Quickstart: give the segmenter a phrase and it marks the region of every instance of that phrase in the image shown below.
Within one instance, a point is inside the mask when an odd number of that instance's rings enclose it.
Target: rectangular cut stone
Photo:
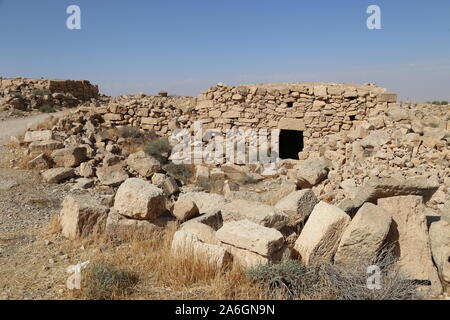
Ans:
[[[305,123],[304,121],[300,119],[295,119],[283,118],[279,121],[278,126],[278,128],[284,130],[292,130],[305,131],[306,129]]]

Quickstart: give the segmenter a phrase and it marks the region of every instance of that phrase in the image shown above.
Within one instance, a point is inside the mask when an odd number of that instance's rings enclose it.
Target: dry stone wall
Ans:
[[[72,94],[76,99],[88,100],[92,98],[98,98],[99,92],[98,86],[92,84],[86,80],[66,80],[44,79],[13,78],[15,79],[0,79],[0,91],[13,92],[22,93],[28,89],[33,90],[39,89],[47,91],[51,94],[57,93]]]
[[[330,83],[286,83],[284,84],[267,84],[230,87],[220,84],[205,91],[197,99],[186,97],[148,96],[144,95],[119,97],[100,110],[106,121],[116,125],[130,125],[168,135],[176,128],[188,128],[194,130],[194,121],[201,121],[203,129],[215,129],[224,132],[231,128],[252,129],[277,129],[303,131],[305,151],[318,151],[322,137],[344,131],[349,131],[355,122],[365,120],[373,109],[385,109],[388,104],[397,102],[397,95],[389,93],[384,89],[371,84],[363,85],[350,85]]]

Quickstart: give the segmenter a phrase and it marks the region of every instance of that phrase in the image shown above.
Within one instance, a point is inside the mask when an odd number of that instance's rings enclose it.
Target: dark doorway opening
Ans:
[[[304,139],[302,131],[292,130],[281,130],[279,140],[280,147],[279,154],[280,159],[292,159],[299,160],[299,152],[303,151],[304,145]]]

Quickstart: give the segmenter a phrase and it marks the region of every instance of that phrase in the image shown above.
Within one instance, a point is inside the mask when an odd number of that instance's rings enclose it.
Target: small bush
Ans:
[[[182,164],[175,164],[171,162],[163,167],[163,169],[168,173],[184,182],[188,182],[193,176],[193,170],[189,166]]]
[[[123,297],[131,293],[131,289],[137,282],[137,277],[130,273],[122,270],[114,266],[102,261],[98,261],[89,266],[84,273],[83,281],[84,285],[83,286],[86,297],[91,300],[111,300],[119,297]]]
[[[117,130],[119,137],[125,138],[139,139],[143,138],[143,135],[138,128],[129,126],[125,126],[117,129]]]
[[[435,105],[441,105],[441,102],[439,101],[433,101],[432,104]]]
[[[152,140],[145,145],[144,150],[146,153],[154,157],[160,161],[160,162],[165,163],[167,162],[167,159],[172,149],[169,142],[167,138],[158,138]]]
[[[50,93],[50,91],[46,89],[35,89],[32,91],[34,95],[40,96],[49,95]]]
[[[441,101],[441,105],[443,105],[444,106],[449,104],[449,102],[447,101]]]
[[[382,251],[379,259],[371,263],[356,263],[351,267],[344,268],[327,263],[318,264],[313,266],[303,266],[297,261],[287,260],[277,265],[271,264],[256,267],[247,271],[247,277],[257,283],[275,298],[284,295],[291,299],[319,299],[342,300],[406,300],[418,298],[415,284],[405,279],[399,271],[391,249]],[[380,289],[370,290],[367,285],[368,277],[367,268],[370,264],[378,266],[382,272]]]
[[[427,126],[433,128],[439,128],[439,124],[435,122],[431,122],[426,125]]]
[[[248,185],[257,184],[259,181],[253,177],[251,176],[245,175],[245,176],[238,180],[238,183],[242,185]]]
[[[39,110],[44,113],[53,113],[57,111],[58,111],[58,107],[54,106],[46,105],[42,105],[44,106],[39,107]]]
[[[279,264],[272,264],[262,265],[249,269],[246,273],[248,278],[253,281],[266,288],[268,291],[273,292],[282,291],[277,294],[287,293],[291,298],[295,297],[297,292],[301,291],[305,288],[301,288],[302,283],[308,275],[308,269],[295,260],[286,260]]]

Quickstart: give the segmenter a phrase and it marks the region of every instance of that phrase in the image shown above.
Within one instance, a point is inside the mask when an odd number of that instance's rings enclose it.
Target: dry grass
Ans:
[[[218,270],[208,263],[206,259],[196,258],[185,255],[172,255],[171,250],[171,243],[173,235],[177,228],[177,224],[170,224],[164,232],[156,232],[144,238],[130,234],[121,237],[122,241],[118,243],[105,238],[95,241],[103,250],[95,256],[94,261],[111,267],[116,273],[120,270],[126,273],[137,276],[137,282],[133,284],[133,289],[124,294],[113,294],[110,299],[225,299],[229,300],[244,299],[265,299],[269,298],[265,291],[255,285],[246,276],[244,270],[234,267],[229,270]],[[92,287],[87,287],[79,292],[71,292],[67,299],[92,299]],[[75,242],[73,246],[80,246],[81,242]],[[83,243],[90,242],[94,242],[85,239]]]

